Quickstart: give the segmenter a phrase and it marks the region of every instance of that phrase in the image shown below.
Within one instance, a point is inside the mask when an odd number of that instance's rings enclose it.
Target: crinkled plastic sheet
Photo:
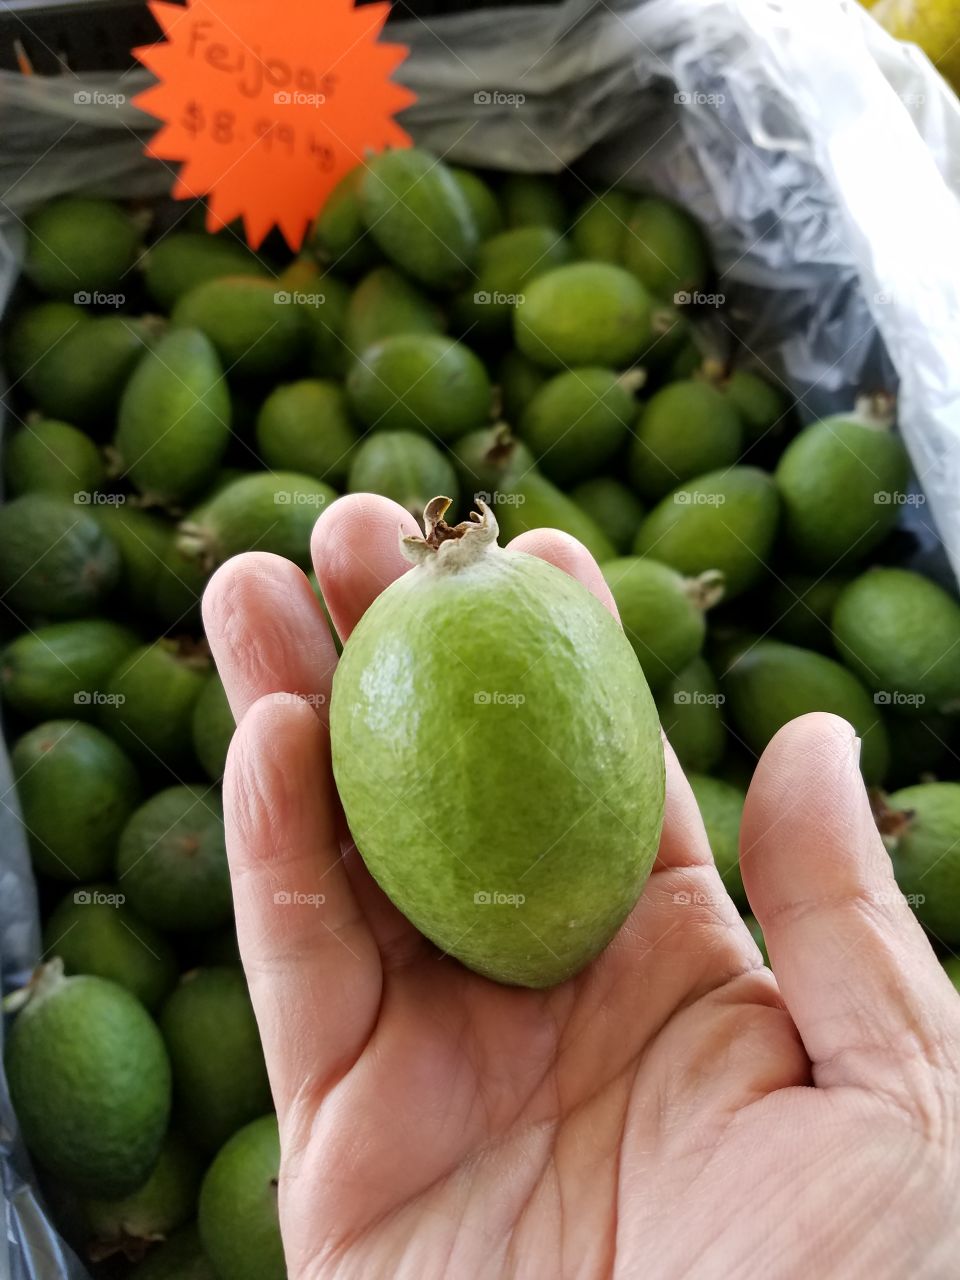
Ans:
[[[910,511],[933,568],[941,542],[956,573],[960,564],[960,106],[919,51],[890,40],[852,0],[655,0],[630,4],[568,0],[564,4],[391,22],[390,35],[412,49],[400,75],[420,96],[404,118],[417,141],[459,162],[506,169],[556,172],[575,163],[586,193],[609,184],[652,188],[691,206],[708,229],[728,306],[712,320],[711,339],[787,385],[807,418],[851,407],[858,393],[899,384],[899,423],[929,505]],[[7,122],[0,148],[0,306],[10,294],[22,256],[21,218],[31,207],[64,192],[83,188],[117,196],[161,196],[169,190],[173,172],[141,157],[141,145],[154,123],[129,105],[147,75],[138,72],[38,79],[0,72],[0,111]],[[84,1274],[45,1219],[29,1177],[5,1091],[0,1094],[0,1134],[6,1222],[0,1269],[14,1280],[50,1280]],[[0,785],[7,796],[0,814],[0,946],[5,990],[18,983],[38,957],[36,900],[5,761],[0,760]],[[123,106],[74,102],[80,89],[126,95]]]

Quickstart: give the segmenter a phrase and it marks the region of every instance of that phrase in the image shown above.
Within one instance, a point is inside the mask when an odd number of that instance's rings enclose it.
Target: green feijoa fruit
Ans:
[[[223,776],[227,753],[236,725],[220,677],[215,672],[210,675],[204,688],[194,706],[192,721],[193,742],[195,753],[204,770],[212,780],[217,781]]]
[[[764,593],[770,629],[778,638],[790,643],[834,655],[832,616],[836,602],[850,579],[842,576],[787,573],[771,580]]]
[[[525,532],[542,528],[553,528],[576,538],[601,565],[615,556],[614,548],[608,537],[583,509],[532,465],[525,466],[522,455],[518,455],[512,469],[503,474],[497,486],[497,513],[504,545]]]
[[[82,619],[46,625],[16,637],[6,645],[0,654],[0,688],[5,703],[30,720],[93,716],[100,689],[114,670],[140,643],[135,633],[120,624],[104,619]]]
[[[120,404],[115,443],[124,471],[139,491],[154,500],[170,504],[183,502],[211,483],[225,451],[230,436],[231,404],[223,372],[213,345],[200,330],[184,328],[167,333],[140,362],[127,383]]]
[[[471,272],[480,236],[464,191],[443,162],[423,150],[415,149],[386,150],[370,159],[360,184],[361,210],[369,233],[385,255],[413,279],[436,289],[456,288]]]
[[[373,268],[359,283],[350,296],[343,328],[343,335],[348,360],[360,356],[366,349],[384,338],[403,333],[441,333],[444,319],[435,304],[395,268],[387,266]]]
[[[472,170],[452,166],[450,173],[460,189],[469,207],[481,242],[497,234],[503,227],[503,217],[501,209],[493,190],[481,176]]]
[[[688,298],[675,295],[691,294],[704,284],[709,272],[709,257],[701,230],[686,210],[668,201],[655,197],[644,197],[636,202],[630,216],[623,244],[623,263],[652,293],[661,298],[687,302]]]
[[[612,458],[624,441],[637,411],[634,374],[619,374],[606,368],[576,367],[554,375],[533,395],[520,418],[519,433],[534,455],[544,473],[557,483],[568,484],[580,476],[593,474]]]
[[[885,798],[878,817],[878,825],[890,852],[898,884],[923,924],[937,941],[949,947],[960,945],[960,784],[953,782],[928,782],[899,790]]]
[[[379,257],[376,243],[367,231],[360,207],[360,187],[364,174],[364,166],[358,166],[345,174],[331,191],[315,221],[308,240],[308,246],[320,261],[341,272],[351,273],[363,270]]]
[[[836,645],[845,662],[879,695],[881,701],[902,711],[925,714],[955,705],[960,696],[960,604],[932,580],[904,569],[876,567],[855,578],[842,592],[834,608],[833,625]]]
[[[778,524],[779,506],[776,486],[768,474],[754,467],[737,466],[712,472],[685,483],[663,498],[642,522],[634,547],[635,554],[652,556],[687,575],[696,575],[708,569],[718,569],[724,574],[727,600],[741,594],[764,574],[772,552]]]
[[[266,276],[266,270],[243,242],[228,233],[214,235],[189,231],[181,231],[166,236],[148,248],[141,258],[140,263],[147,289],[154,301],[166,312],[171,311],[180,298],[201,284],[226,276]]]
[[[251,474],[230,482],[179,526],[177,544],[184,554],[191,555],[211,568],[236,554],[254,550],[270,552],[293,560],[306,570],[310,564],[310,535],[321,511],[335,500],[336,495],[329,485],[308,475],[278,471]]]
[[[35,492],[22,495],[0,507],[0,597],[13,612],[61,618],[73,617],[94,611],[117,582],[120,572],[120,554],[114,541],[104,533],[87,508],[60,496]]]
[[[933,713],[923,717],[907,714],[886,705],[883,709],[889,738],[891,759],[888,777],[890,785],[902,787],[950,774],[951,758],[955,759],[955,738],[959,727],[956,715]]]
[[[737,412],[727,398],[706,382],[692,379],[669,384],[658,391],[643,406],[636,424],[630,452],[630,479],[637,492],[647,500],[656,501],[684,482],[735,463],[741,451],[743,433]]]
[[[142,359],[159,332],[161,323],[154,318],[138,319],[117,315],[96,317],[74,328],[47,353],[31,373],[29,387],[41,411],[48,417],[76,424],[100,438],[108,436],[121,395],[133,370]]]
[[[396,501],[420,520],[428,502],[438,493],[446,494],[455,505],[458,495],[457,475],[451,462],[427,437],[409,432],[383,432],[370,435],[358,448],[350,470],[348,489],[352,493],[367,492],[380,494]]]
[[[12,1103],[28,1149],[38,1164],[69,1188],[83,1195],[120,1196],[133,1191],[147,1179],[159,1155],[169,1117],[171,1088],[170,1068],[163,1040],[151,1016],[134,996],[113,982],[85,975],[64,978],[60,962],[54,961],[37,972],[11,1028],[5,1062]]]
[[[536,392],[545,382],[549,376],[546,370],[528,359],[521,353],[514,349],[504,355],[499,365],[497,373],[502,412],[509,422],[517,422],[523,411]]]
[[[133,1192],[119,1197],[86,1199],[82,1205],[88,1236],[88,1254],[96,1260],[120,1252],[135,1258],[149,1242],[160,1240],[192,1219],[196,1213],[202,1170],[200,1156],[183,1138],[174,1133],[168,1135],[148,1179]]]
[[[124,502],[91,505],[90,513],[104,531],[117,545],[121,561],[120,576],[115,595],[137,615],[146,616],[153,613],[156,596],[156,586],[164,558],[172,542],[172,526],[160,516],[143,510],[128,501]]]
[[[660,562],[636,557],[610,559],[602,565],[603,573],[617,606],[623,628],[635,651],[650,687],[655,690],[664,685],[701,652],[706,634],[706,611],[722,598],[722,582],[718,575],[708,573],[697,579],[687,579]]]
[[[120,835],[117,857],[117,879],[132,908],[149,923],[169,932],[197,932],[217,928],[230,918],[232,909],[229,874],[225,850],[222,801],[217,791],[209,787],[179,785],[159,791],[133,813]]]
[[[43,936],[45,955],[59,957],[67,974],[88,974],[111,980],[129,991],[152,1010],[172,989],[177,979],[177,958],[169,941],[125,904],[124,895],[115,884],[95,883],[68,892],[46,919]]]
[[[769,966],[769,957],[765,941],[761,927],[753,915],[743,915],[743,920],[759,949],[765,965]]]
[[[553,227],[523,226],[504,231],[481,244],[477,254],[474,281],[454,299],[453,312],[459,331],[474,338],[509,332],[512,314],[516,306],[523,301],[523,290],[529,282],[553,268],[567,262],[571,255],[569,243]]]
[[[665,682],[657,692],[656,701],[661,724],[682,767],[700,773],[709,772],[719,763],[724,754],[727,736],[721,709],[724,699],[713,671],[703,657],[696,657]]]
[[[555,177],[520,173],[507,175],[501,185],[499,195],[504,221],[508,227],[545,226],[564,232],[568,221],[567,210]]]
[[[570,497],[602,530],[619,554],[626,554],[631,548],[644,514],[642,505],[629,488],[618,480],[608,476],[602,476],[580,483],[570,492]]]
[[[486,505],[480,518],[452,528],[442,523],[446,499],[437,499],[426,511],[427,539],[407,538],[403,545],[416,566],[380,594],[346,642],[334,679],[330,721],[333,769],[349,826],[368,868],[392,900],[425,935],[470,968],[502,983],[548,987],[574,975],[607,945],[634,904],[649,873],[659,840],[664,784],[662,747],[652,698],[629,644],[610,613],[576,581],[544,560],[498,548],[496,523]],[[395,743],[409,740],[426,713],[453,740],[468,734],[472,749],[416,765]],[[478,852],[475,834],[483,812],[499,814],[497,830]],[[384,793],[405,795],[405,805],[386,813]]]
[[[201,625],[201,608],[203,592],[216,566],[197,556],[193,550],[180,548],[176,526],[168,527],[170,536],[157,570],[153,591],[152,613],[165,631],[175,634]],[[199,521],[203,506],[194,509],[185,517],[189,521]]]
[[[100,726],[135,757],[152,766],[162,764],[176,770],[192,762],[192,712],[210,671],[210,661],[204,650],[191,643],[162,639],[135,649],[114,671],[106,684],[106,690],[97,707]]]
[[[174,1110],[180,1124],[199,1147],[215,1153],[236,1131],[271,1108],[271,1097],[257,1025],[243,974],[239,967],[214,967],[189,971],[166,1001],[157,1019],[171,1060],[174,1084]]]
[[[732,403],[738,414],[743,427],[746,441],[750,443],[757,442],[767,435],[782,431],[789,408],[789,402],[785,389],[748,370],[737,369],[731,372],[719,388]]]
[[[526,446],[514,437],[506,425],[501,423],[462,436],[452,445],[450,454],[460,483],[467,494],[487,500],[508,475],[522,475],[534,467],[534,460]]]
[[[592,261],[600,261],[622,265],[624,243],[634,204],[634,198],[623,192],[612,190],[589,199],[579,210],[571,229],[571,237],[579,257]]]
[[[347,310],[351,293],[346,284],[331,275],[325,275],[310,284],[307,289],[295,289],[291,295],[299,312],[304,333],[306,373],[315,378],[343,378],[353,357],[344,338]]]
[[[33,284],[46,295],[96,303],[96,293],[121,291],[125,286],[124,278],[133,266],[139,253],[142,233],[141,225],[118,205],[106,200],[67,196],[43,205],[28,216],[25,271]]]
[[[194,1223],[181,1228],[152,1249],[136,1267],[137,1280],[218,1280],[218,1276],[203,1250],[198,1229]]]
[[[840,562],[862,559],[888,535],[900,516],[900,504],[909,479],[909,461],[904,446],[887,424],[867,417],[837,416],[811,424],[792,440],[782,454],[775,473],[783,514],[783,534],[787,548],[802,564],[828,571]]]
[[[51,301],[45,301],[28,306],[14,315],[5,336],[4,356],[6,367],[15,385],[22,380],[27,391],[36,399],[35,388],[42,380],[39,367],[47,353],[78,325],[89,322],[90,318],[86,310],[71,303]]]
[[[699,808],[718,872],[730,897],[741,911],[749,909],[740,869],[739,834],[746,792],[728,782],[702,774],[690,773],[688,779]]]
[[[844,666],[821,654],[765,638],[741,649],[721,677],[728,715],[737,734],[758,756],[780,728],[793,718],[812,712],[831,712],[849,721],[862,739],[861,766],[866,782],[878,785],[886,775],[889,757],[888,739],[879,710],[862,684]]]
[[[483,364],[467,346],[437,334],[395,334],[372,345],[355,362],[346,381],[347,396],[354,413],[368,427],[379,430],[404,430],[424,432],[449,441],[483,425],[491,417],[492,387]]]
[[[99,877],[109,868],[119,834],[139,799],[139,783],[136,770],[124,752],[98,728],[70,720],[50,720],[34,727],[13,743],[11,763],[19,803],[34,865],[43,873],[56,879],[83,880]]]
[[[280,1231],[277,1192],[280,1169],[280,1144],[276,1116],[271,1114],[254,1121],[235,1134],[217,1155],[206,1174],[201,1187],[198,1223],[204,1251],[213,1263],[218,1277],[228,1277],[232,1280],[286,1280],[287,1274]]]
[[[174,307],[171,318],[178,327],[201,331],[213,345],[227,374],[267,377],[279,377],[304,353],[307,340],[302,308],[291,291],[278,289],[275,280],[250,276],[228,276],[206,281],[185,294]]]
[[[668,362],[665,373],[667,380],[676,381],[690,378],[700,370],[703,363],[703,356],[696,342],[691,338],[682,343],[676,352]]]
[[[256,436],[258,449],[267,467],[276,470],[297,472],[340,485],[347,475],[358,434],[352,422],[343,389],[334,382],[317,379],[307,379],[277,387],[264,402],[257,417]]]
[[[57,494],[72,499],[76,494],[81,502],[106,482],[106,469],[99,451],[89,437],[73,426],[56,420],[43,419],[28,422],[13,435],[6,448],[4,473],[8,495],[15,496],[27,492],[36,491]]]
[[[576,262],[555,268],[531,282],[524,291],[524,302],[514,309],[514,334],[518,349],[532,361],[552,369],[589,365],[618,368],[632,363],[646,350],[651,338],[652,299],[643,286],[628,271],[607,263]]]

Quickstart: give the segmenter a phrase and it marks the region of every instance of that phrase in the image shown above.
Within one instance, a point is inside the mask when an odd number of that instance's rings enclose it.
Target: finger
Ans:
[[[779,986],[813,1063],[816,1083],[874,1085],[889,1089],[892,1076],[904,1086],[913,1069],[940,1051],[942,1037],[959,1035],[957,999],[919,925],[895,882],[891,861],[878,834],[859,769],[859,744],[851,725],[837,717],[816,712],[788,723],[774,738],[760,759],[748,794],[741,831],[741,867],[748,898],[763,931]]]
[[[203,597],[203,617],[206,634],[235,719],[239,722],[249,707],[264,695],[274,692],[300,693],[308,698],[324,719],[337,655],[333,640],[319,604],[304,573],[290,561],[273,554],[254,552],[231,558],[212,576]]]
[[[307,703],[272,694],[249,707],[233,737],[224,777],[226,832],[240,951],[258,1021],[275,1101],[280,1115],[305,1084],[323,1089],[353,1064],[372,1030],[380,998],[380,965],[376,947],[349,884],[341,858],[335,818],[336,807],[326,730]]]
[[[581,583],[619,620],[619,615],[610,590],[593,556],[579,541],[570,535],[554,529],[527,530],[508,543],[508,549],[536,556],[556,566]]]

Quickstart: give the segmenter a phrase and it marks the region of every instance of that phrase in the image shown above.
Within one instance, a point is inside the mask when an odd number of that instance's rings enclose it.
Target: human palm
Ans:
[[[262,1035],[282,1133],[281,1222],[291,1280],[349,1277],[531,1277],[945,1276],[958,1250],[960,1002],[896,887],[861,784],[852,729],[832,716],[807,716],[781,731],[758,766],[744,815],[741,862],[747,893],[767,939],[775,980],[719,881],[692,794],[668,748],[667,814],[658,861],[643,896],[614,942],[582,975],[547,992],[500,987],[440,955],[385,899],[350,846],[330,771],[325,711],[336,654],[321,608],[298,568],[274,556],[255,554],[234,559],[216,574],[204,603],[207,630],[238,724],[225,781],[225,804],[240,946]],[[398,549],[397,526],[416,532],[409,515],[386,500],[360,496],[339,501],[319,522],[313,543],[317,572],[332,619],[345,637],[374,597],[407,566]],[[554,561],[613,607],[595,564],[578,544],[558,533],[524,534],[513,546]]]

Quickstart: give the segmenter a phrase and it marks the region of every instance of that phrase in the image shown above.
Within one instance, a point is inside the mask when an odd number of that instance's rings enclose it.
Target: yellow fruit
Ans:
[[[882,26],[897,38],[915,43],[921,47],[944,77],[956,87],[960,89],[960,11],[955,0],[877,0],[870,6],[873,15]]]

